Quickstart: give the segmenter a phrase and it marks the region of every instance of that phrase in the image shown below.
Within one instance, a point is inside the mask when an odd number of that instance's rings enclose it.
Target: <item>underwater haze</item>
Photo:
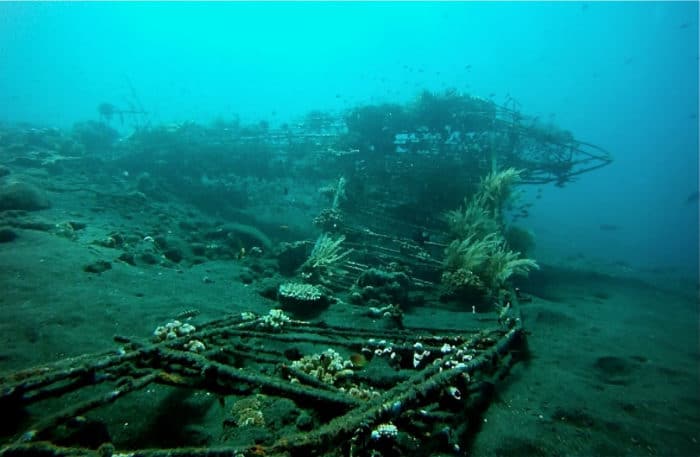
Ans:
[[[700,456],[699,247],[698,2],[0,2],[0,455],[162,455],[267,457],[586,456]]]
[[[341,110],[359,103],[405,102],[421,91],[452,88],[501,102],[512,96],[528,114],[551,120],[585,141],[602,146],[612,152],[615,163],[564,188],[547,192],[530,213],[529,227],[538,235],[540,255],[551,257],[583,253],[609,262],[624,262],[638,267],[683,269],[691,277],[698,277],[698,202],[692,196],[698,189],[698,7],[697,2],[371,3],[126,3],[3,3],[0,7],[0,120],[63,127],[96,117],[96,106],[104,100],[122,102],[134,87],[155,122],[209,121],[216,117],[284,123],[313,109]]]

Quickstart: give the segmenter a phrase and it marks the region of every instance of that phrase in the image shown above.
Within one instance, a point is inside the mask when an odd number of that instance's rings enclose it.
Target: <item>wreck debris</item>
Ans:
[[[370,455],[371,449],[406,446],[401,437],[411,436],[412,446],[426,451],[441,446],[428,433],[435,427],[458,427],[471,403],[488,394],[486,386],[507,373],[522,334],[521,319],[511,304],[488,326],[463,331],[432,329],[385,330],[378,334],[369,330],[320,325],[287,319],[283,328],[272,329],[267,323],[271,318],[246,313],[201,325],[186,334],[143,345],[128,341],[119,351],[74,358],[0,377],[0,405],[5,413],[31,412],[24,428],[16,430],[0,450],[2,457],[17,455],[97,455],[109,445],[113,455],[166,456],[259,455],[263,448],[265,456],[314,455]],[[124,397],[142,395],[156,385],[165,385],[232,398],[237,412],[233,420],[267,430],[264,441],[242,443],[240,438],[212,446],[133,450],[128,443],[103,443],[100,449],[86,447],[67,439],[65,429],[79,429],[83,425],[107,416],[105,408],[117,407]],[[242,419],[241,404],[248,397],[258,406],[263,399],[290,399],[305,419],[303,429],[293,426],[272,430],[257,406],[254,420]],[[296,362],[289,362],[290,347],[318,347],[318,355],[308,354]],[[381,376],[373,375],[373,361],[379,367],[388,359],[394,364]],[[185,343],[194,339],[207,348],[200,351],[190,351]],[[142,403],[139,415],[153,414],[156,406]],[[264,340],[265,350],[258,349]]]

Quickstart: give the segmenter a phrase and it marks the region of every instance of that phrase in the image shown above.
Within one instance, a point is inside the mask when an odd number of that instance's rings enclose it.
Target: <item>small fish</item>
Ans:
[[[602,231],[615,231],[619,230],[619,227],[617,225],[611,224],[601,224],[598,228]]]
[[[180,312],[175,316],[176,319],[181,320],[189,320],[199,315],[200,311],[197,309],[191,308],[193,309],[187,309]]]
[[[368,361],[364,355],[360,353],[354,353],[350,355],[350,360],[354,368],[364,368],[368,363]]]
[[[693,204],[698,202],[700,198],[700,192],[698,191],[696,191],[692,193],[686,198],[686,204]]]

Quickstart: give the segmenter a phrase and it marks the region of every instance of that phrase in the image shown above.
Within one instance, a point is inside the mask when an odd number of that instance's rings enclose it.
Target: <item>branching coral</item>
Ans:
[[[445,271],[442,276],[442,282],[447,295],[456,295],[463,291],[477,291],[483,294],[493,296],[506,285],[508,279],[514,275],[526,275],[530,270],[538,267],[534,260],[520,257],[520,253],[508,249],[504,236],[503,207],[512,194],[512,186],[520,180],[520,172],[512,168],[499,172],[491,173],[481,180],[479,188],[471,200],[466,200],[463,209],[450,211],[445,215],[450,233],[456,238],[446,247],[444,263]]]
[[[525,258],[520,258],[520,253],[506,249],[504,241],[498,245],[496,250],[492,252],[488,259],[484,272],[483,277],[488,278],[490,282],[489,287],[492,291],[503,287],[511,276],[516,275],[527,276],[529,272],[534,269],[539,269],[538,265],[533,259]]]
[[[448,211],[445,215],[451,235],[463,239],[471,236],[484,237],[489,234],[500,230],[503,226],[502,217],[503,207],[512,195],[512,187],[520,181],[520,171],[513,168],[509,168],[500,172],[493,172],[481,179],[477,193],[469,200],[465,199],[464,207],[456,210]]]
[[[460,288],[479,289],[486,293],[494,294],[501,288],[505,286],[508,279],[514,275],[527,275],[530,270],[539,268],[534,260],[520,257],[520,253],[507,249],[506,244],[500,234],[494,232],[481,239],[477,239],[473,236],[463,240],[456,239],[447,247],[444,264],[446,270],[442,277],[443,284],[450,293],[458,292]]]
[[[498,218],[502,217],[502,210],[506,201],[511,197],[513,186],[519,182],[522,170],[517,170],[513,168],[509,168],[502,171],[490,173],[481,180],[478,193],[479,199],[483,199],[484,208],[490,211],[493,217]]]
[[[491,254],[496,248],[500,242],[498,234],[494,232],[487,235],[479,240],[474,234],[465,239],[456,239],[446,248],[445,267],[452,270],[461,269],[465,269],[474,272],[480,271],[483,265],[488,259]]]
[[[352,249],[342,250],[341,245],[345,240],[345,236],[342,235],[335,239],[326,234],[323,234],[319,236],[309,257],[301,267],[302,273],[308,279],[316,279],[322,281],[328,276],[333,276],[343,272],[342,265],[353,251]]]
[[[499,229],[498,222],[493,217],[487,209],[485,196],[477,193],[470,202],[465,199],[464,208],[448,211],[445,216],[451,234],[457,238],[462,239],[473,237],[483,237]]]

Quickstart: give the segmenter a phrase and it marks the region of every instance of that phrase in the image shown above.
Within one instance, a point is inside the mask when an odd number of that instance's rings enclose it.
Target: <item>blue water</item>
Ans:
[[[556,123],[581,139],[609,149],[616,160],[611,166],[582,176],[564,189],[546,187],[527,222],[538,238],[538,257],[555,259],[584,253],[586,257],[612,263],[624,262],[636,269],[673,267],[698,278],[698,202],[685,202],[698,187],[698,4],[694,2],[568,3],[354,3],[174,4],[152,3],[0,3],[0,121],[69,127],[75,122],[97,118],[96,106],[104,100],[123,105],[135,89],[154,122],[207,121],[239,115],[244,122],[265,119],[277,125],[313,109],[341,110],[361,102],[409,101],[422,89],[440,90],[450,87],[501,102],[513,96],[524,112]],[[600,231],[600,224],[617,226],[617,230]]]

